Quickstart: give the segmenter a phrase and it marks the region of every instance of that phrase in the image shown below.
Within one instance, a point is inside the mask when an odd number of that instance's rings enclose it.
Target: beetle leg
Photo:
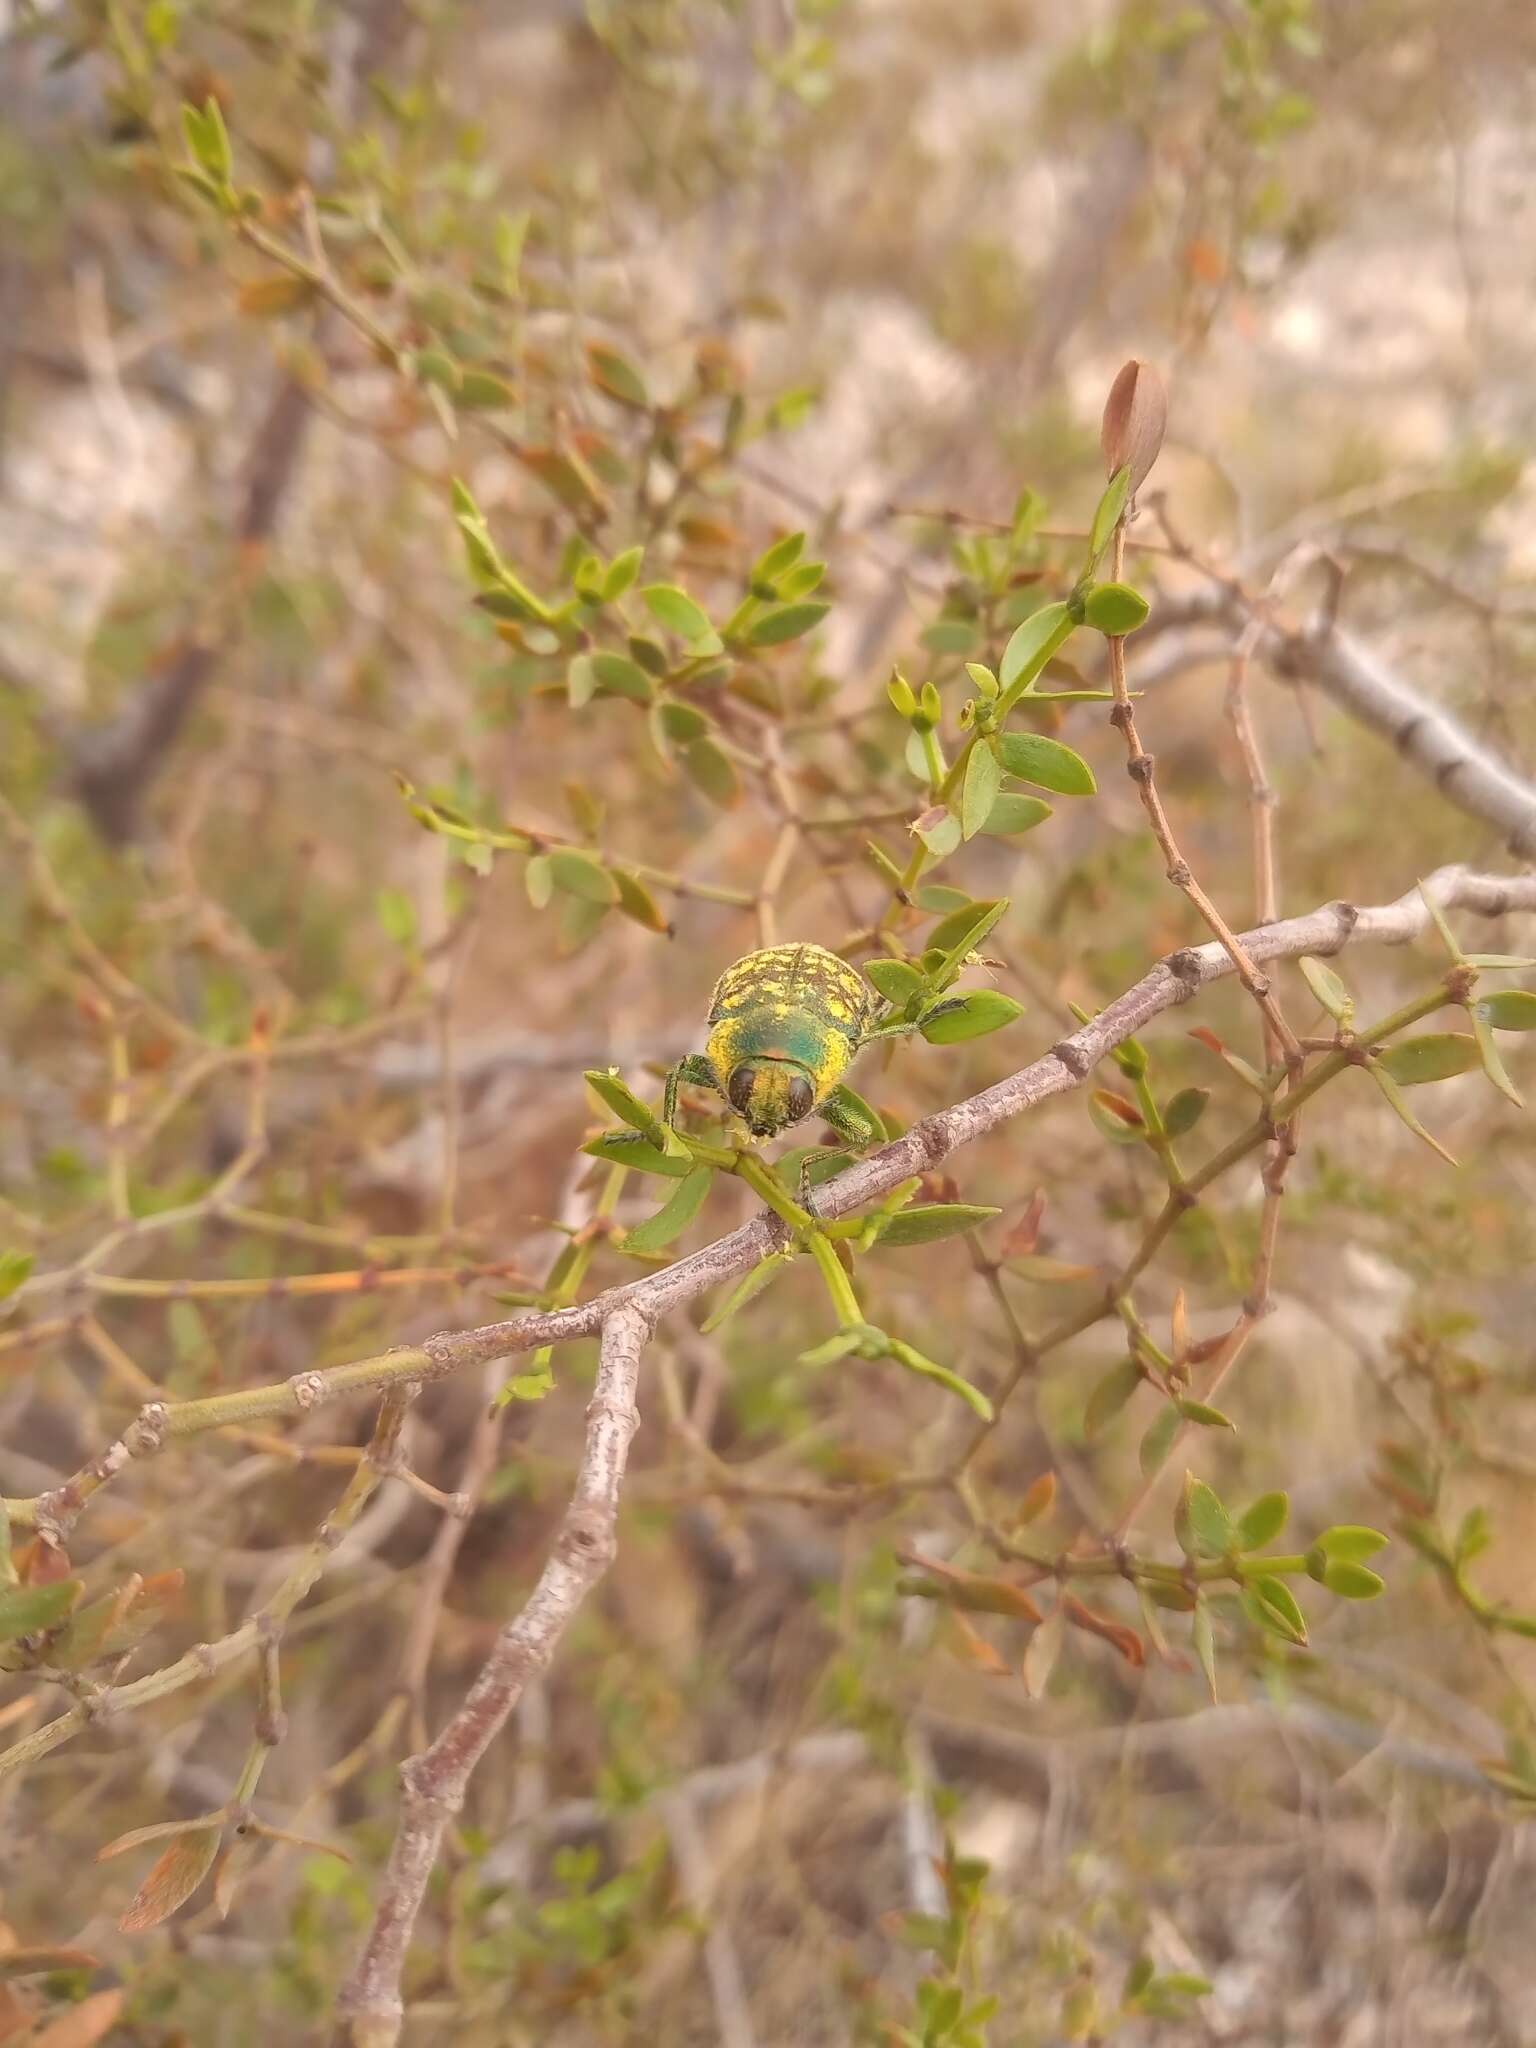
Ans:
[[[818,1113],[846,1144],[856,1150],[862,1149],[882,1133],[872,1119],[872,1112],[852,1090],[838,1083],[819,1106]]]
[[[842,1147],[826,1146],[810,1149],[802,1159],[799,1170],[797,1188],[797,1199],[800,1207],[815,1215],[814,1190],[812,1186],[810,1176],[813,1165],[826,1158],[846,1158],[847,1154]]]
[[[844,1142],[841,1146],[818,1147],[808,1152],[801,1164],[799,1175],[799,1200],[802,1207],[811,1207],[810,1168],[824,1158],[846,1156],[848,1151],[861,1152],[875,1139],[884,1135],[872,1120],[872,1113],[854,1091],[840,1084],[833,1088],[818,1107],[818,1114]]]
[[[862,1034],[859,1043],[859,1050],[872,1043],[908,1035],[918,1030],[920,1026],[918,1022],[902,1020],[883,1024],[872,1028]]]
[[[716,1089],[714,1072],[707,1059],[701,1054],[687,1054],[669,1070],[665,1086],[663,1120],[669,1128],[677,1128],[677,1099],[680,1085],[685,1083]]]

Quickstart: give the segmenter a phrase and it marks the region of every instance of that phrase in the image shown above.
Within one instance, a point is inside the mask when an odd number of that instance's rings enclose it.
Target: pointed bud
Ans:
[[[1107,473],[1111,478],[1123,467],[1130,468],[1128,495],[1133,498],[1156,462],[1163,443],[1167,421],[1167,394],[1159,371],[1149,362],[1133,359],[1127,362],[1114,380],[1104,410],[1100,437]]]

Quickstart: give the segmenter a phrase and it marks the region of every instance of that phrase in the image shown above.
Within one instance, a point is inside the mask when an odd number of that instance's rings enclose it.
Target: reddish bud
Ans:
[[[1167,393],[1160,374],[1152,364],[1134,358],[1126,363],[1113,382],[1104,410],[1100,439],[1108,476],[1113,476],[1123,467],[1130,468],[1128,496],[1133,498],[1156,462],[1162,446],[1167,424]]]

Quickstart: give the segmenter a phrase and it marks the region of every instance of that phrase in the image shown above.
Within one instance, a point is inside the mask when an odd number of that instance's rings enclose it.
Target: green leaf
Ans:
[[[592,657],[585,653],[579,653],[572,658],[567,668],[567,694],[571,709],[581,710],[595,695],[597,683]]]
[[[690,1171],[660,1211],[628,1233],[621,1246],[627,1252],[654,1252],[670,1244],[688,1227],[702,1206],[713,1176],[710,1168],[702,1166]]]
[[[1089,765],[1072,749],[1043,735],[1020,732],[1004,732],[995,737],[1002,768],[1008,774],[1063,795],[1092,795],[1096,793],[1096,782]]]
[[[1410,1131],[1428,1145],[1451,1166],[1457,1166],[1455,1158],[1425,1128],[1413,1114],[1397,1082],[1376,1063],[1372,1063],[1368,1070],[1376,1084],[1398,1117]]]
[[[549,857],[551,878],[555,887],[570,895],[592,903],[610,905],[619,901],[619,886],[606,868],[591,855],[576,849],[562,848],[550,850]]]
[[[1197,1601],[1192,1622],[1192,1643],[1206,1681],[1212,1703],[1217,1703],[1216,1661],[1213,1626],[1209,1607],[1203,1598]]]
[[[1188,1471],[1175,1516],[1175,1532],[1181,1547],[1191,1556],[1201,1554],[1217,1558],[1225,1556],[1235,1547],[1237,1539],[1231,1519],[1215,1491]]]
[[[1109,637],[1122,637],[1135,631],[1145,622],[1150,610],[1149,602],[1138,591],[1123,583],[1109,582],[1096,585],[1088,594],[1085,602],[1084,621],[1089,627]]]
[[[931,1204],[907,1208],[894,1215],[883,1227],[877,1240],[877,1248],[884,1249],[931,1242],[963,1232],[1000,1213],[998,1208],[964,1204]]]
[[[690,742],[683,750],[683,765],[688,776],[709,800],[725,809],[735,804],[740,794],[739,779],[733,763],[714,740],[706,736]]]
[[[601,586],[601,598],[603,603],[611,603],[630,589],[636,580],[644,555],[644,546],[636,545],[622,552],[613,559],[604,575]]]
[[[1026,1697],[1032,1700],[1043,1699],[1056,1665],[1065,1638],[1066,1610],[1058,1604],[1031,1633],[1021,1664],[1021,1676]]]
[[[710,1335],[719,1329],[785,1271],[793,1261],[793,1251],[771,1255],[750,1271],[729,1293],[719,1307],[712,1311],[701,1326],[701,1334]]]
[[[586,351],[589,374],[593,383],[608,396],[633,409],[648,410],[650,406],[649,394],[641,375],[626,358],[605,343],[588,343]]]
[[[606,1070],[587,1070],[584,1075],[586,1083],[605,1105],[629,1127],[639,1132],[660,1150],[683,1156],[686,1150],[674,1132],[670,1132],[659,1116],[627,1087],[614,1067]]]
[[[1486,953],[1467,955],[1465,964],[1480,969],[1495,971],[1511,971],[1524,970],[1536,967],[1536,958],[1503,954]]]
[[[1317,1546],[1330,1561],[1343,1560],[1358,1562],[1375,1555],[1388,1545],[1389,1538],[1380,1531],[1365,1525],[1336,1525],[1324,1531],[1317,1541]]]
[[[1289,1498],[1285,1491],[1271,1491],[1258,1497],[1239,1518],[1236,1527],[1238,1549],[1246,1552],[1262,1548],[1273,1541],[1283,1530],[1289,1515]]]
[[[960,811],[963,838],[969,839],[982,829],[990,815],[1001,786],[1002,768],[991,746],[984,740],[976,740],[969,753],[963,783]]]
[[[379,889],[375,899],[375,910],[380,926],[393,942],[403,948],[413,947],[417,936],[417,920],[414,902],[405,891],[392,887]],[[0,1261],[0,1293],[4,1293],[3,1278],[3,1261]]]
[[[0,1301],[17,1291],[30,1275],[35,1264],[35,1255],[14,1249],[8,1249],[0,1253]]]
[[[220,105],[216,97],[209,95],[201,111],[184,103],[181,109],[182,130],[190,153],[203,170],[222,187],[227,187],[232,177],[232,152]]]
[[[1177,1408],[1169,1402],[1159,1412],[1142,1437],[1138,1453],[1140,1469],[1144,1477],[1150,1477],[1160,1469],[1168,1455],[1181,1420]]]
[[[1458,1566],[1464,1567],[1489,1548],[1493,1540],[1493,1533],[1486,1508],[1478,1503],[1464,1515],[1457,1531],[1454,1549],[1455,1560]]]
[[[42,1632],[58,1625],[74,1607],[83,1589],[83,1582],[74,1577],[39,1586],[16,1587],[0,1593],[0,1644]]]
[[[538,911],[548,906],[553,894],[554,884],[551,857],[546,854],[538,854],[528,860],[524,873],[524,886],[530,905]]]
[[[868,962],[863,970],[865,976],[885,1000],[898,1008],[903,1008],[912,997],[925,991],[927,984],[917,969],[906,962],[890,959],[876,959]]]
[[[939,951],[945,956],[929,974],[930,983],[951,975],[994,928],[1009,907],[1009,899],[965,899],[945,914],[929,933],[926,952]]]
[[[1474,1014],[1479,1015],[1495,1030],[1518,1032],[1536,1031],[1536,993],[1513,988],[1478,999],[1474,1006]]]
[[[1090,562],[1096,562],[1109,543],[1126,507],[1130,486],[1130,468],[1128,463],[1116,471],[1098,503],[1091,526],[1088,548]]]
[[[1091,1121],[1099,1132],[1111,1142],[1120,1145],[1145,1144],[1148,1135],[1143,1118],[1134,1106],[1110,1090],[1094,1090],[1088,1097],[1086,1105]]]
[[[454,406],[460,410],[486,411],[504,409],[515,404],[516,394],[512,385],[502,377],[477,368],[465,368],[452,395]]]
[[[974,901],[966,892],[945,884],[925,883],[919,887],[915,894],[914,901],[917,908],[923,913],[947,915],[951,912],[965,908]]]
[[[787,604],[765,612],[748,627],[746,635],[749,644],[758,647],[776,646],[800,637],[814,628],[826,615],[831,608],[828,603],[818,601]]]
[[[1354,999],[1338,974],[1323,961],[1312,956],[1300,956],[1296,964],[1321,1007],[1344,1029],[1349,1029],[1353,1022],[1355,1011]]]
[[[1363,1565],[1346,1560],[1329,1562],[1322,1576],[1322,1583],[1327,1590],[1340,1597],[1355,1600],[1376,1598],[1385,1588],[1385,1582],[1378,1574]]]
[[[1022,1014],[1023,1006],[1013,999],[993,990],[976,990],[956,998],[948,998],[934,1009],[920,1025],[921,1035],[931,1044],[952,1044],[980,1037],[1007,1025]]]
[[[1092,1439],[1127,1405],[1141,1383],[1142,1376],[1134,1360],[1128,1357],[1115,1365],[1098,1381],[1090,1394],[1084,1411],[1083,1428],[1085,1437]]]
[[[1040,799],[1005,790],[999,792],[981,829],[986,835],[1007,836],[1032,830],[1052,815],[1052,808]]]
[[[753,583],[771,584],[800,558],[806,538],[805,532],[796,532],[785,536],[773,544],[760,556],[751,569],[749,581]]]
[[[528,1403],[541,1400],[554,1390],[554,1380],[546,1359],[542,1370],[532,1370],[512,1376],[499,1391],[494,1406],[503,1407],[514,1401]]]
[[[973,619],[948,616],[937,619],[919,633],[920,644],[931,651],[942,654],[968,654],[977,644],[980,636],[977,624]]]
[[[1122,2003],[1126,2004],[1137,1998],[1151,1982],[1155,1973],[1154,1963],[1150,1957],[1144,1955],[1134,1960],[1128,1970],[1122,1989]]]
[[[610,651],[599,651],[589,657],[596,683],[606,690],[643,704],[649,704],[655,695],[653,683],[638,663],[626,656]]]
[[[1453,962],[1462,963],[1465,956],[1441,909],[1431,896],[1421,879],[1418,885],[1419,894]]]
[[[667,1154],[643,1137],[623,1132],[606,1132],[582,1146],[585,1154],[609,1163],[622,1165],[641,1172],[681,1179],[692,1170],[691,1159],[687,1154]]]
[[[1006,646],[999,666],[998,677],[1004,693],[1012,692],[1017,684],[1020,693],[1042,671],[1051,656],[1070,634],[1073,626],[1068,607],[1063,601],[1046,605],[1026,619],[1015,629]]]
[[[954,852],[962,840],[961,822],[944,805],[933,805],[914,823],[913,832],[934,859],[939,860]]]
[[[1480,1005],[1474,1005],[1470,1012],[1473,1033],[1482,1067],[1489,1080],[1515,1107],[1524,1109],[1523,1100],[1507,1072],[1493,1036],[1492,1028],[1487,1018],[1482,1014]]]
[[[621,913],[646,929],[660,935],[672,936],[672,926],[650,890],[635,876],[621,869],[611,870],[619,892],[619,908]]]
[[[1388,1074],[1399,1086],[1413,1086],[1436,1082],[1468,1072],[1480,1063],[1476,1040],[1468,1034],[1446,1032],[1422,1035],[1400,1041],[1382,1050],[1374,1061],[1375,1070]]]
[[[1267,1630],[1298,1646],[1305,1646],[1308,1641],[1305,1618],[1294,1595],[1284,1580],[1270,1574],[1248,1581],[1245,1587],[1245,1605],[1251,1617]]]
[[[560,906],[556,947],[557,958],[569,959],[592,939],[611,906],[593,899],[572,896]]]
[[[709,719],[694,706],[669,699],[657,707],[661,730],[667,739],[674,742],[685,743],[708,733],[711,729]]]
[[[1181,1414],[1188,1421],[1200,1426],[1211,1427],[1223,1427],[1235,1433],[1236,1425],[1225,1413],[1214,1407],[1194,1399],[1180,1398],[1177,1405]]]
[[[1201,1119],[1210,1100],[1210,1091],[1199,1087],[1189,1087],[1179,1091],[1170,1099],[1163,1112],[1164,1131],[1169,1139],[1176,1139],[1186,1135],[1195,1128]]]
[[[692,646],[712,641],[716,643],[709,651],[718,653],[720,644],[708,616],[687,594],[675,585],[652,584],[641,588],[640,596],[653,616],[665,629]]]

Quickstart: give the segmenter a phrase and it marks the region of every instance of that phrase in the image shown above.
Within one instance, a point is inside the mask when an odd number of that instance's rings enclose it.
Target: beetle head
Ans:
[[[732,1107],[744,1118],[754,1137],[769,1137],[809,1115],[816,1103],[816,1089],[811,1075],[796,1062],[766,1056],[742,1060],[731,1072],[726,1095]]]

